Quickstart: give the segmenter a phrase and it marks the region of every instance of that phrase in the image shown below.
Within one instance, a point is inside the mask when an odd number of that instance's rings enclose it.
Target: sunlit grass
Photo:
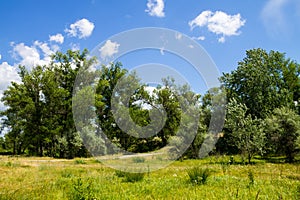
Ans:
[[[230,164],[227,168],[225,172],[222,168],[222,163],[231,158],[222,156],[220,157],[212,157],[199,160],[191,160],[177,161],[165,168],[160,170],[143,174],[144,178],[136,182],[126,182],[123,177],[116,176],[116,170],[109,168],[92,158],[86,159],[65,160],[46,158],[18,158],[0,157],[0,199],[74,199],[78,198],[87,199],[257,199],[297,199],[300,195],[300,168],[299,164],[281,164],[266,163],[261,160],[254,160],[255,165]],[[190,183],[187,171],[196,165],[204,169],[209,169],[210,175],[205,184],[199,185]],[[238,164],[240,158],[235,156],[235,159]]]

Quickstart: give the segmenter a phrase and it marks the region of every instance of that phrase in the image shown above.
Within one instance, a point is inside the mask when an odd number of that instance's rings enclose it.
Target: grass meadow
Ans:
[[[146,173],[134,174],[127,173],[109,168],[93,158],[79,158],[72,160],[30,157],[12,157],[2,156],[0,159],[0,200],[37,199],[50,200],[59,199],[72,199],[76,200],[95,199],[141,199],[145,200],[150,199],[272,199],[300,199],[300,164],[287,164],[279,162],[275,163],[258,159],[254,159],[254,164],[250,165],[244,165],[239,157],[217,156],[196,160],[190,160],[176,161],[167,167],[156,171]],[[132,163],[137,162],[133,158]]]

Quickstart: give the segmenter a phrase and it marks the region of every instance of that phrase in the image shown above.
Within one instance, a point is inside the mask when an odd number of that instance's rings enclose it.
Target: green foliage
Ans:
[[[233,141],[230,141],[235,144],[242,154],[246,155],[249,163],[251,162],[251,158],[256,154],[263,154],[263,149],[266,143],[265,134],[263,130],[262,121],[258,119],[251,119],[251,115],[247,115],[247,111],[248,109],[245,104],[238,103],[234,98],[227,104],[227,114],[225,126],[227,130],[227,134],[231,134]]]
[[[12,149],[13,154],[20,154],[27,152],[32,155],[74,158],[82,149],[82,141],[75,128],[72,111],[72,95],[74,82],[79,69],[89,66],[94,63],[95,59],[86,59],[87,49],[82,52],[69,50],[65,54],[58,52],[52,56],[52,60],[50,64],[46,66],[33,66],[32,70],[28,71],[25,67],[21,66],[19,74],[21,79],[21,83],[13,83],[4,93],[2,100],[8,108],[0,114],[4,117],[4,125],[10,130],[5,136],[7,148]]]
[[[281,107],[283,108],[278,108],[274,110],[272,114],[268,116],[265,120],[267,126],[265,127],[268,139],[268,143],[269,150],[279,154],[283,153],[286,157],[286,162],[293,162],[295,157],[296,153],[298,153],[300,148],[300,116],[292,110],[286,107]]]
[[[227,90],[228,99],[234,98],[239,102],[245,104],[248,108],[247,113],[251,114],[252,117],[263,118],[265,117],[276,108],[286,106],[295,108],[294,101],[299,101],[300,87],[300,81],[299,76],[300,66],[295,62],[285,58],[285,54],[275,51],[270,51],[268,54],[265,50],[258,48],[260,49],[253,49],[246,51],[246,57],[238,63],[238,68],[230,73],[226,73],[220,78]]]
[[[95,58],[87,58],[87,51],[68,51],[64,53],[58,52],[52,56],[52,62],[46,66],[32,66],[32,70],[28,70],[22,65],[19,70],[20,83],[13,83],[4,93],[2,100],[7,110],[0,112],[1,123],[0,131],[7,127],[8,132],[4,138],[0,138],[0,151],[16,154],[21,154],[67,158],[95,156],[100,156],[110,153],[121,153],[123,149],[130,152],[148,152],[157,150],[169,145],[168,149],[172,158],[198,158],[212,151],[211,144],[218,139],[215,151],[219,153],[234,154],[241,153],[249,163],[254,155],[266,153],[280,155],[285,154],[288,162],[292,162],[300,149],[299,127],[300,71],[299,65],[290,59],[286,59],[284,54],[274,51],[267,52],[261,49],[246,50],[246,56],[238,65],[237,69],[229,73],[224,74],[220,79],[226,91],[229,100],[225,126],[222,132],[217,127],[223,124],[224,108],[226,103],[225,90],[217,88],[210,88],[200,101],[201,95],[195,93],[186,85],[176,85],[173,77],[167,77],[162,80],[162,84],[150,92],[134,72],[130,73],[118,62],[94,71],[87,69],[96,62]],[[145,162],[137,158],[134,163]],[[78,117],[75,128],[74,116]],[[287,107],[282,110],[277,110],[283,106]],[[79,83],[74,87],[75,82]],[[158,126],[159,130],[155,131]]]
[[[199,185],[205,184],[207,182],[208,178],[211,174],[208,168],[202,168],[198,166],[196,166],[187,170],[187,175],[188,173],[190,183],[194,184]]]

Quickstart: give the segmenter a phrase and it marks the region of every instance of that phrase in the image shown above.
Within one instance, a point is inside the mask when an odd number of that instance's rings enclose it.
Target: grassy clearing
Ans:
[[[230,165],[226,163],[232,158],[228,157],[212,157],[201,160],[186,160],[182,162],[177,161],[166,168],[156,171],[150,173],[146,173],[137,178],[137,181],[126,181],[126,176],[132,177],[107,167],[93,159],[57,160],[49,158],[18,158],[0,157],[0,199],[6,200],[13,199],[102,199],[300,199],[300,164],[280,164],[266,163],[261,160],[254,160],[256,164],[252,165],[232,164]],[[188,172],[194,168],[196,174],[203,169],[209,170],[209,175],[204,184],[195,184],[191,183]],[[239,163],[239,158],[234,158],[235,162]]]

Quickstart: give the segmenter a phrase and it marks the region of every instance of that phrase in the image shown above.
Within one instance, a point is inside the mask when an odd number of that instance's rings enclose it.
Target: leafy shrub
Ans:
[[[206,183],[208,178],[210,175],[210,171],[206,168],[204,169],[197,166],[192,168],[191,168],[187,170],[187,173],[189,177],[189,181],[194,184],[204,184]]]

